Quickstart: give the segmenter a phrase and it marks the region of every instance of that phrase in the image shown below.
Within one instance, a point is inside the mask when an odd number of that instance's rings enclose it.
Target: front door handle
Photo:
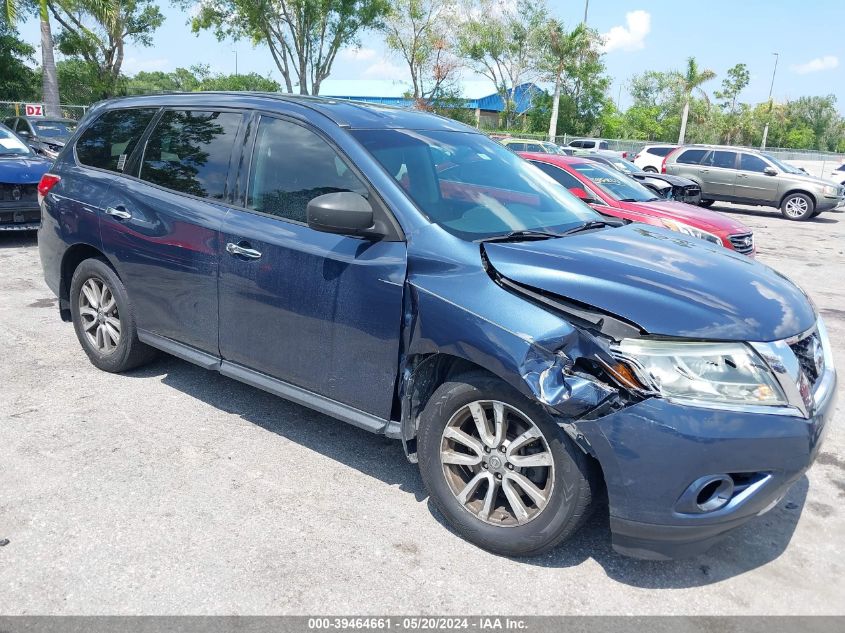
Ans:
[[[236,244],[230,242],[226,244],[226,251],[232,255],[236,255],[251,259],[257,259],[261,257],[262,253],[247,246],[242,246],[243,242],[240,244]]]
[[[108,207],[105,209],[105,213],[116,218],[123,220],[129,219],[132,217],[129,211],[122,207]]]

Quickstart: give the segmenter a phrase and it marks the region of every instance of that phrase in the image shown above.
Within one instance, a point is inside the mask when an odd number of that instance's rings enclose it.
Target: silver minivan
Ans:
[[[813,177],[761,151],[727,146],[694,145],[681,147],[668,155],[663,164],[663,173],[686,177],[701,185],[701,206],[710,206],[715,200],[779,208],[786,219],[794,220],[806,220],[838,206],[845,198],[845,188],[819,178]]]

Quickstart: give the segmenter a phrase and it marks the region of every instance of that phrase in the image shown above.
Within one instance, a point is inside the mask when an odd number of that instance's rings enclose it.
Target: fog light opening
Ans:
[[[703,512],[711,512],[719,509],[725,506],[730,500],[733,494],[734,488],[733,480],[729,476],[725,475],[714,478],[703,485],[700,489],[696,497],[696,503],[699,509]]]

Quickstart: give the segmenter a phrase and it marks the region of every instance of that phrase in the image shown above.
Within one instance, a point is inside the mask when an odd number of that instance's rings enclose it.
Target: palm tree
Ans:
[[[50,21],[47,0],[38,0],[38,8],[40,21],[42,64],[42,98],[47,116],[61,116],[59,104],[59,89]],[[18,18],[21,6],[21,0],[4,0],[5,6],[5,16],[9,23],[14,24]]]
[[[699,70],[696,60],[691,56],[687,61],[687,65],[686,72],[679,76],[679,81],[682,92],[685,98],[685,104],[683,110],[678,143],[680,146],[684,143],[691,96],[693,91],[698,91],[709,104],[709,99],[707,95],[701,88],[702,84],[715,78],[716,73],[709,69]]]
[[[547,26],[546,39],[546,48],[543,63],[545,74],[554,81],[554,92],[552,102],[552,109],[549,128],[549,141],[554,142],[556,137],[561,91],[562,78],[566,68],[575,62],[575,58],[586,44],[583,40],[586,33],[584,25],[580,24],[572,32],[567,33],[563,24],[557,20],[550,20]]]

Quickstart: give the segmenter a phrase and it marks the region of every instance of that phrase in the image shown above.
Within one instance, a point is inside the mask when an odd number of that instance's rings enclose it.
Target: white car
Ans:
[[[677,145],[667,145],[646,145],[634,158],[633,163],[642,170],[648,172],[660,172],[663,160],[670,152],[678,147]]]
[[[843,163],[830,171],[827,178],[833,180],[838,183],[845,185],[845,163]]]

